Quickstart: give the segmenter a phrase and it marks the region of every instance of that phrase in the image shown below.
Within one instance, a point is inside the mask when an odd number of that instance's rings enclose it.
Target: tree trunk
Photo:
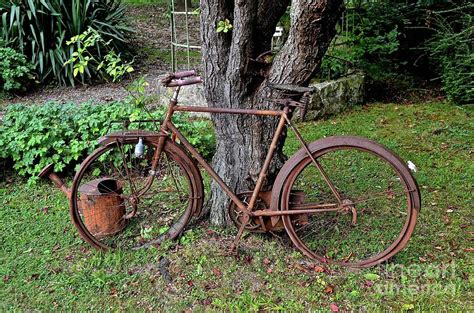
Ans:
[[[269,68],[259,68],[259,64],[253,61],[261,54],[271,49],[271,39],[277,23],[288,7],[290,0],[254,0],[250,1],[238,0],[201,0],[201,29],[206,99],[210,107],[249,108],[260,108],[279,109],[275,105],[264,100],[271,95],[267,83],[307,85],[317,70],[330,42],[335,34],[335,26],[342,13],[344,0],[293,0],[291,12],[292,25],[287,41],[282,49],[275,57]],[[217,150],[213,160],[213,166],[216,171],[231,188],[238,192],[253,189],[267,152],[278,121],[274,118],[252,116],[215,114],[211,116],[217,133]],[[212,183],[209,203],[211,224],[224,225],[229,222],[226,210],[229,201],[228,197],[217,184]],[[285,158],[280,146],[275,156],[265,185],[268,190]],[[234,26],[229,33],[216,33],[217,22],[228,18]]]

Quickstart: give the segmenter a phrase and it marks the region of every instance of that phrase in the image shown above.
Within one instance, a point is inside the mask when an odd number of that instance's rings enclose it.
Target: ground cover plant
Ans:
[[[334,118],[299,125],[310,140],[332,135],[359,135],[380,141],[417,166],[416,176],[422,192],[423,206],[414,235],[406,249],[398,254],[387,264],[361,271],[325,267],[307,260],[295,251],[285,236],[245,235],[239,258],[224,254],[223,249],[229,246],[236,232],[234,228],[222,230],[210,227],[204,222],[196,222],[186,231],[178,242],[163,243],[160,247],[131,252],[99,253],[81,241],[69,220],[66,198],[46,181],[30,188],[23,179],[9,175],[0,184],[0,309],[7,310],[156,310],[283,310],[296,311],[310,308],[325,311],[392,309],[398,311],[474,310],[471,299],[474,283],[472,268],[472,242],[471,179],[473,175],[472,155],[472,109],[452,106],[444,103],[429,103],[416,105],[378,104],[360,107]],[[298,148],[296,140],[290,136],[284,148],[288,155]]]
[[[10,48],[5,48],[0,45],[0,93],[4,92],[5,93],[15,91],[24,91],[28,85],[30,85],[34,80],[34,75],[32,74],[33,66],[28,63],[25,56]]]

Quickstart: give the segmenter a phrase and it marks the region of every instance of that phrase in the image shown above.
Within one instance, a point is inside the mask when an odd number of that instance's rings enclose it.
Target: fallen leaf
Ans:
[[[89,248],[84,246],[84,247],[81,248],[81,253],[85,254],[89,252],[91,250]]]
[[[369,288],[373,286],[374,284],[374,282],[369,280],[365,282],[364,285],[364,286]]]
[[[213,289],[217,288],[217,285],[215,283],[211,282],[208,282],[203,284],[203,288],[208,291]]]
[[[323,267],[319,266],[315,266],[314,269],[314,270],[316,273],[320,273],[325,272],[325,269]]]
[[[222,273],[220,269],[218,268],[213,268],[212,271],[214,274],[215,275],[218,277],[221,277],[222,275]]]
[[[194,282],[191,280],[190,279],[187,283],[187,284],[189,287],[193,287],[194,286]]]
[[[111,295],[109,296],[115,297],[119,296],[118,295],[117,289],[115,288],[111,288],[111,290],[109,294]]]
[[[424,258],[422,257],[421,257],[419,257],[420,262],[424,263],[428,261]]]
[[[10,280],[10,276],[3,276],[3,282],[6,283]]]
[[[48,214],[49,212],[49,207],[44,207],[40,210],[45,214]]]
[[[267,269],[267,273],[271,274],[273,271],[271,267]]]
[[[464,251],[467,252],[474,252],[474,248],[465,248]]]
[[[435,246],[435,249],[441,251],[442,249],[442,247],[440,246]]]
[[[308,271],[305,267],[300,264],[296,263],[295,265],[295,269],[296,268],[301,271],[307,273]]]
[[[330,310],[333,312],[339,312],[339,308],[335,303],[331,303],[330,306]]]
[[[205,298],[202,302],[203,305],[207,306],[211,304],[211,301],[208,297],[206,300]]]
[[[270,264],[271,262],[266,256],[263,260],[263,263],[266,265]]]
[[[334,290],[333,286],[329,285],[328,284],[325,288],[324,292],[327,294],[331,294],[335,291]]]

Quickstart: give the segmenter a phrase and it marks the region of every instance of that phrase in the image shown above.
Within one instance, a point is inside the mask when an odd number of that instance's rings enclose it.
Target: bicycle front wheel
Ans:
[[[139,138],[117,140],[95,150],[82,164],[74,179],[71,191],[70,208],[71,218],[81,237],[96,248],[103,249],[132,249],[156,245],[167,239],[172,239],[178,236],[187,224],[193,213],[200,209],[202,202],[202,182],[199,172],[191,170],[194,164],[187,154],[175,144],[166,139],[156,170],[152,169],[153,158],[158,147],[157,139],[153,140],[143,139],[143,151],[137,154],[135,150]]]
[[[308,156],[299,159],[290,172],[283,188],[281,210],[308,210],[305,214],[283,216],[284,226],[293,242],[306,256],[324,263],[330,263],[353,267],[368,267],[381,263],[394,255],[406,245],[414,229],[418,213],[420,196],[416,183],[403,161],[387,149],[376,143],[366,139],[354,137],[334,137],[321,140],[312,153],[314,161]]]

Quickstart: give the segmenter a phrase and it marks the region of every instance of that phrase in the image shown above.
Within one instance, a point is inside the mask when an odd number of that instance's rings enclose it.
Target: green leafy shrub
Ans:
[[[344,75],[349,71],[355,69],[363,70],[372,80],[383,80],[389,78],[397,68],[397,63],[393,61],[400,44],[398,26],[394,18],[399,14],[399,7],[383,2],[368,2],[352,8],[347,11],[343,24],[339,25],[340,32],[329,48],[327,53],[321,64],[321,78],[336,78]]]
[[[9,46],[26,55],[35,67],[38,77],[42,82],[53,78],[60,83],[74,85],[74,64],[63,65],[71,58],[75,47],[66,45],[66,41],[73,37],[81,34],[90,27],[98,32],[104,40],[96,43],[92,53],[100,59],[110,48],[105,46],[105,42],[109,42],[109,46],[115,51],[127,52],[131,48],[126,39],[131,30],[126,26],[125,8],[121,0],[15,0],[11,1],[0,1],[0,36]]]
[[[97,139],[109,132],[122,129],[121,123],[109,123],[113,120],[128,120],[134,109],[128,101],[97,105],[86,103],[78,105],[70,103],[68,104],[48,103],[40,106],[34,105],[27,106],[18,104],[9,106],[5,115],[3,124],[0,124],[0,159],[12,159],[14,169],[22,176],[30,176],[30,182],[35,182],[37,175],[44,166],[50,163],[55,163],[55,171],[62,171],[67,168],[71,169],[81,161],[89,153],[97,147]],[[208,121],[196,119],[190,119],[188,115],[176,113],[174,123],[206,157],[214,151],[215,140]],[[163,108],[142,114],[138,118],[149,118],[149,113],[153,118],[161,119],[164,113]],[[154,129],[154,124],[131,124],[130,128]]]
[[[474,4],[470,4],[465,6],[459,6],[448,12],[444,11],[432,13],[434,22],[432,28],[434,31],[434,35],[427,43],[424,49],[430,56],[433,64],[437,67],[442,83],[442,87],[446,94],[449,100],[460,104],[467,103],[474,103],[474,28],[473,24],[474,8]]]
[[[115,82],[121,79],[126,74],[134,71],[133,67],[128,63],[122,61],[120,55],[117,55],[113,49],[109,47],[110,41],[106,42],[98,32],[90,27],[86,31],[79,35],[72,37],[71,40],[67,41],[67,45],[72,45],[76,47],[70,58],[64,65],[73,64],[73,76],[76,77],[79,75],[83,84],[85,80],[89,80],[99,76],[106,80],[110,77]],[[99,43],[103,44],[104,49],[109,49],[107,54],[102,58],[105,60],[98,60],[99,56],[94,56],[94,47]]]
[[[20,91],[25,90],[26,86],[34,80],[34,76],[32,75],[33,67],[30,63],[28,63],[25,56],[11,48],[2,48],[0,45],[0,88],[5,92],[9,92]]]
[[[472,103],[474,96],[473,28],[474,5],[471,1],[415,0],[411,1],[401,0],[374,1],[366,0],[357,1],[345,0],[347,9],[338,27],[339,31],[322,62],[318,79],[331,79],[340,77],[355,69],[360,69],[367,73],[370,93],[376,94],[383,90],[383,97],[393,92],[408,95],[408,90],[428,90],[438,87],[436,81],[441,81],[442,88],[450,100],[459,103]]]

